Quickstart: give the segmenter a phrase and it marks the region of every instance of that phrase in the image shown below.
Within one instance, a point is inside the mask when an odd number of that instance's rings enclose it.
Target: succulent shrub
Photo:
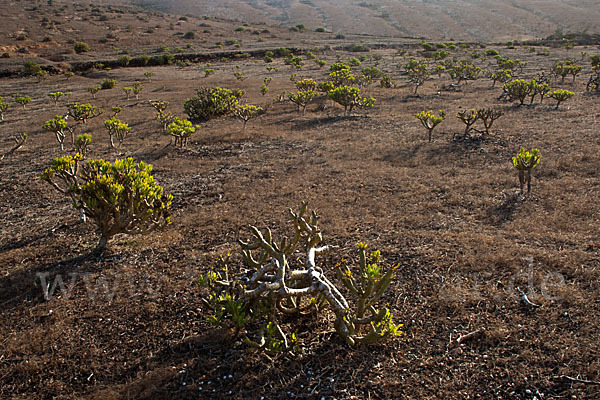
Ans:
[[[135,82],[134,82],[132,90],[134,95],[135,95],[136,99],[139,99],[139,95],[143,89],[144,88],[141,82],[137,81]]]
[[[66,135],[64,131],[67,127],[67,122],[62,115],[55,115],[55,117],[51,119],[46,121],[42,127],[43,129],[48,131],[54,133],[57,140],[62,150],[64,150],[64,140]]]
[[[78,54],[85,53],[83,52],[88,52],[91,50],[89,45],[86,43],[81,41],[74,43],[74,51]]]
[[[52,93],[48,93],[48,97],[50,97],[54,103],[56,105],[60,98],[64,96],[67,97],[71,95],[73,93],[71,92],[50,92]]]
[[[508,69],[501,69],[491,74],[490,77],[492,79],[493,83],[492,87],[495,87],[496,83],[496,82],[505,83],[509,81],[512,77],[512,71]]]
[[[143,162],[136,163],[133,158],[117,159],[114,163],[100,159],[89,160],[84,163],[82,154],[78,153],[73,156],[58,157],[53,160],[51,166],[42,173],[41,178],[49,183],[57,190],[71,199],[73,205],[79,212],[84,221],[89,218],[98,228],[100,238],[96,250],[102,251],[110,238],[119,233],[134,234],[145,234],[171,223],[170,212],[172,196],[163,192],[163,188],[156,184],[152,175],[152,166]]]
[[[240,90],[233,90],[217,87],[213,89],[202,88],[197,91],[197,96],[188,99],[184,104],[184,110],[191,120],[202,121],[207,121],[211,119],[230,114],[238,103],[239,98],[245,93]]]
[[[413,94],[417,94],[418,88],[425,83],[425,81],[429,78],[430,74],[428,70],[427,65],[424,61],[411,58],[404,66],[404,68],[409,77],[409,81],[415,85]]]
[[[147,80],[151,82],[152,78],[152,77],[154,74],[154,73],[150,71],[146,71],[145,73],[144,71],[144,76],[145,76]]]
[[[130,96],[133,91],[133,88],[131,87],[123,87],[122,89],[123,91],[126,95],[126,99],[130,100]]]
[[[351,72],[351,68],[348,64],[341,62],[336,62],[330,66],[329,81],[336,87],[348,85],[355,81],[355,78]]]
[[[89,92],[92,94],[92,98],[95,99],[97,94],[101,89],[101,87],[99,86],[91,86],[87,88],[88,92]]]
[[[492,108],[482,108],[477,110],[477,117],[483,122],[485,130],[484,135],[488,135],[490,130],[495,120],[501,117],[504,113],[500,110]]]
[[[72,102],[67,104],[67,115],[72,118],[78,123],[86,123],[88,119],[96,117],[102,114],[104,110],[90,104],[82,104],[78,102]]]
[[[175,146],[179,145],[179,147],[184,148],[187,144],[188,138],[196,131],[197,127],[192,125],[191,121],[174,117],[168,125],[167,129],[169,134],[175,138]]]
[[[535,80],[516,79],[503,85],[503,88],[511,97],[519,100],[521,105],[523,105],[526,97],[531,95],[534,90],[536,84]]]
[[[416,117],[428,131],[428,141],[431,142],[432,140],[432,133],[435,127],[443,121],[445,117],[445,112],[442,110],[439,111],[439,115],[435,115],[433,111],[429,110],[430,111],[422,111],[414,116]]]
[[[113,148],[120,148],[124,140],[130,132],[131,130],[127,123],[123,123],[123,122],[114,116],[109,119],[104,121],[104,125],[109,135],[110,141],[110,146]],[[115,146],[115,137],[117,140],[118,146]]]
[[[10,108],[10,104],[8,102],[4,102],[2,97],[0,95],[0,121],[4,121],[4,115],[6,111]]]
[[[41,66],[37,62],[29,60],[23,62],[23,75],[28,76],[35,76],[39,74],[42,70]]]
[[[385,304],[379,310],[377,307],[391,282],[395,266],[384,271],[380,265],[380,252],[367,253],[365,244],[359,243],[359,265],[357,269],[344,265],[338,265],[338,279],[355,301],[350,303],[316,263],[316,256],[334,247],[328,246],[319,246],[322,236],[318,224],[318,216],[314,211],[309,214],[305,202],[298,212],[289,211],[290,219],[294,227],[294,237],[276,243],[270,230],[263,232],[251,226],[252,238],[250,242],[239,241],[244,261],[250,270],[246,273],[232,273],[229,266],[230,255],[219,258],[219,266],[199,278],[199,285],[206,289],[205,303],[211,312],[209,321],[215,324],[235,329],[248,346],[267,352],[277,352],[292,349],[298,338],[295,331],[301,327],[293,322],[299,320],[293,316],[301,315],[311,310],[319,311],[327,307],[335,315],[334,330],[350,347],[371,344],[383,339],[400,335],[400,325],[394,324],[392,315]]]
[[[317,93],[316,90],[312,90],[308,89],[309,90],[300,90],[295,93],[291,93],[293,92],[288,93],[288,98],[292,103],[296,104],[298,108],[298,112],[302,111],[302,113],[304,116],[307,105],[313,100]]]
[[[456,117],[464,123],[465,125],[464,137],[470,136],[470,132],[474,123],[480,118],[478,111],[474,109],[469,110],[463,110],[457,113]]]
[[[548,97],[550,97],[558,101],[556,105],[555,110],[558,110],[560,104],[565,101],[572,97],[575,93],[567,90],[559,89],[548,93]]]
[[[382,76],[379,83],[379,86],[383,88],[391,88],[395,87],[395,83],[392,79],[390,75],[386,74]]]
[[[359,79],[360,85],[367,87],[374,81],[383,77],[383,73],[378,67],[374,66],[366,67],[361,69],[361,75]]]
[[[153,101],[152,100],[151,105],[157,112],[164,112],[170,103],[167,101]]]
[[[518,171],[520,186],[520,193],[523,194],[525,185],[527,185],[527,192],[529,193],[531,189],[531,170],[539,164],[541,159],[541,155],[538,149],[534,148],[528,152],[522,146],[516,156],[512,158],[512,164]]]
[[[265,113],[262,107],[253,105],[238,105],[233,109],[233,114],[238,118],[243,121],[243,130],[245,130],[248,121],[256,118]]]
[[[535,96],[539,95],[540,97],[540,104],[544,103],[543,102],[544,97],[551,91],[551,89],[548,83],[535,83],[535,84],[531,93],[530,92],[531,100],[530,104],[534,104],[533,103]]]
[[[31,101],[31,98],[28,96],[26,96],[18,94],[13,94],[12,96],[15,102],[21,105],[25,110],[26,105]]]
[[[343,106],[345,115],[350,115],[354,108],[368,108],[373,106],[376,100],[372,97],[367,98],[360,95],[360,89],[348,86],[341,86],[332,90],[328,93],[328,97],[332,100]]]
[[[481,68],[471,63],[470,61],[466,60],[454,61],[456,60],[446,60],[443,64],[445,67],[447,72],[451,79],[455,79],[457,82],[455,83],[459,86],[462,81],[474,80],[478,79],[481,72]]]
[[[174,121],[176,117],[170,112],[164,111],[166,110],[162,110],[157,112],[156,116],[156,120],[160,122],[162,124],[164,132],[168,130],[167,129],[168,125]]]
[[[82,134],[77,136],[74,142],[74,147],[75,153],[77,153],[81,154],[83,158],[85,158],[87,154],[87,149],[89,145],[91,142],[92,136],[89,134]]]
[[[100,85],[101,90],[106,90],[114,88],[119,83],[114,79],[107,78],[103,80]]]

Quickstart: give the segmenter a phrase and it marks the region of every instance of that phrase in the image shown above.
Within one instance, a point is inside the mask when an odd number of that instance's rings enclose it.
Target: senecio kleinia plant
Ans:
[[[186,146],[189,137],[195,132],[198,127],[192,125],[191,121],[174,117],[172,122],[168,126],[168,133],[175,138],[175,146],[179,145],[182,148]]]
[[[248,121],[256,118],[265,113],[263,107],[252,105],[238,105],[233,109],[233,114],[238,118],[243,121],[243,130],[245,130]]]
[[[110,139],[110,145],[112,148],[116,148],[114,141],[115,136],[118,143],[118,148],[120,148],[124,140],[130,132],[131,130],[127,123],[125,123],[113,116],[109,119],[104,121],[104,125],[109,135]]]
[[[2,97],[0,95],[0,121],[4,121],[4,115],[6,111],[10,108],[10,104],[8,102],[4,102]]]
[[[558,110],[560,103],[567,100],[573,96],[574,94],[575,93],[567,90],[559,89],[548,93],[548,97],[555,99],[557,102],[555,109],[556,110]]]
[[[50,92],[49,94],[48,92],[48,97],[50,97],[53,101],[55,105],[56,105],[60,98],[64,96],[67,97],[71,95],[73,93],[71,92]]]
[[[432,140],[432,133],[435,127],[444,120],[445,116],[445,112],[442,110],[439,111],[439,115],[436,116],[432,110],[427,111],[422,111],[414,116],[419,119],[422,124],[428,131],[428,141],[431,142]]]
[[[360,97],[360,89],[348,86],[341,86],[332,90],[328,93],[328,97],[332,100],[343,106],[345,115],[350,115],[354,107],[359,108],[366,108],[373,107],[376,100],[372,97]]]
[[[32,99],[28,96],[26,96],[18,94],[13,94],[12,97],[13,97],[15,102],[23,106],[24,110],[26,106],[31,100]]]
[[[307,105],[313,100],[317,93],[315,90],[302,90],[295,93],[288,93],[288,98],[292,103],[296,104],[298,108],[298,112],[302,111],[302,113],[304,116]]]
[[[119,233],[136,234],[145,234],[171,223],[170,212],[172,196],[163,192],[163,188],[156,184],[151,174],[152,166],[143,162],[136,163],[132,158],[118,159],[113,163],[101,159],[89,160],[82,164],[83,155],[78,153],[73,156],[58,157],[53,160],[51,166],[42,173],[41,179],[47,181],[57,190],[71,199],[73,205],[80,213],[84,222],[88,217],[97,226],[100,236],[96,251],[102,251],[110,238]]]
[[[206,88],[200,88],[197,92],[197,96],[188,99],[184,104],[184,110],[191,120],[202,121],[207,121],[211,119],[230,114],[238,103],[238,101],[245,93],[241,90],[233,90],[217,87],[212,89]]]
[[[199,285],[208,289],[204,301],[212,313],[208,320],[213,323],[235,329],[247,345],[268,352],[274,352],[291,349],[297,339],[294,323],[298,315],[328,307],[335,316],[334,328],[337,334],[349,345],[372,344],[384,338],[401,335],[400,326],[394,323],[390,311],[384,306],[378,310],[377,306],[392,281],[395,266],[384,271],[380,264],[380,252],[367,253],[365,244],[359,244],[360,261],[357,269],[338,265],[338,277],[344,287],[356,300],[354,304],[350,303],[316,263],[316,256],[333,248],[329,246],[319,246],[323,236],[317,224],[319,218],[314,211],[309,214],[305,202],[298,212],[288,211],[294,230],[294,236],[289,240],[285,238],[280,242],[276,242],[268,228],[265,232],[251,226],[253,239],[248,242],[239,241],[244,260],[250,271],[238,274],[229,272],[229,256],[220,258],[220,267],[200,276]],[[299,257],[298,250],[304,255],[304,261]]]
[[[473,109],[469,110],[463,110],[457,113],[456,117],[464,123],[466,127],[465,128],[464,135],[466,138],[469,134],[470,136],[471,126],[481,117],[477,110]]]
[[[541,159],[541,155],[538,149],[534,147],[531,151],[527,151],[522,146],[516,156],[512,158],[512,164],[516,169],[517,167],[520,184],[520,193],[523,194],[525,184],[527,184],[527,192],[529,193],[531,189],[531,170],[539,164]]]
[[[64,140],[66,135],[64,131],[67,127],[67,123],[64,117],[60,115],[55,115],[55,117],[51,119],[46,121],[42,127],[43,129],[54,133],[59,144],[60,144],[61,150],[64,150]]]

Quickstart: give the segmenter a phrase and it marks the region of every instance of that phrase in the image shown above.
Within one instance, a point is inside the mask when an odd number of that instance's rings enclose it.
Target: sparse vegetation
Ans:
[[[239,90],[232,90],[218,87],[213,89],[206,88],[202,88],[197,91],[197,96],[189,99],[184,104],[184,108],[190,119],[202,122],[231,113],[238,103],[239,98],[243,95],[243,91]]]
[[[523,194],[525,185],[527,185],[527,193],[530,193],[531,189],[531,170],[539,164],[541,159],[541,155],[538,149],[534,148],[528,152],[522,146],[516,156],[512,158],[512,165],[518,170],[518,174],[520,185],[520,193]]]
[[[443,121],[445,117],[445,112],[442,110],[439,111],[438,115],[435,115],[433,111],[429,110],[430,111],[422,111],[416,115],[416,117],[428,131],[428,142],[432,142],[432,133],[435,127]]]

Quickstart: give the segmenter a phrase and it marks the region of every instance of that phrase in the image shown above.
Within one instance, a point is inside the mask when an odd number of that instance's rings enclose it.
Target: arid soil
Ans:
[[[585,68],[575,81],[551,81],[551,86],[576,92],[555,111],[553,99],[522,106],[497,99],[503,90],[485,77],[462,85],[459,91],[446,90],[452,80],[434,75],[415,94],[398,64],[421,52],[413,47],[403,58],[392,48],[360,53],[330,50],[315,53],[328,64],[321,69],[304,55],[306,65],[298,71],[277,58],[269,65],[260,58],[213,59],[209,63],[87,70],[69,78],[59,73],[42,80],[13,76],[0,79],[0,95],[12,105],[0,126],[0,155],[11,149],[15,133],[28,132],[27,144],[0,162],[0,399],[314,398],[319,399],[600,399],[600,304],[599,212],[600,98],[585,91],[591,64],[579,54],[599,54],[598,47],[534,48],[488,45],[503,56],[528,62],[518,77],[533,78],[541,69],[548,71],[555,61],[573,58]],[[244,268],[236,240],[250,238],[249,226],[270,227],[278,238],[290,234],[286,211],[306,201],[320,214],[324,243],[340,247],[316,259],[333,281],[338,262],[357,263],[357,241],[382,251],[384,269],[398,264],[397,274],[384,298],[404,332],[401,337],[363,348],[349,348],[335,335],[329,312],[285,322],[299,333],[299,351],[267,355],[250,351],[229,331],[211,326],[197,281],[223,253],[233,252],[232,269]],[[124,108],[118,117],[133,127],[119,154],[110,147],[103,123],[109,112],[88,122],[77,131],[94,135],[88,158],[132,157],[153,164],[155,180],[174,196],[172,225],[146,236],[115,236],[102,256],[90,254],[99,239],[92,224],[82,222],[68,200],[38,178],[54,157],[63,155],[52,133],[42,130],[43,122],[66,111],[67,101],[89,102],[106,110],[118,105]],[[379,68],[391,74],[398,87],[386,89],[374,84],[362,90],[376,99],[374,108],[343,116],[343,109],[320,96],[302,116],[290,102],[274,102],[273,96],[293,89],[290,73],[325,81],[330,64],[364,54],[367,67],[380,57]],[[155,117],[149,100],[167,100],[171,112],[184,118],[183,104],[200,86],[244,89],[244,101],[266,107],[268,112],[243,129],[240,121],[230,117],[203,122],[185,149],[175,148]],[[459,110],[492,106],[505,112],[485,139],[461,139],[464,126],[455,116]],[[510,161],[521,146],[539,148],[543,159],[535,171],[530,195],[520,195],[517,173]],[[427,109],[446,110],[446,119],[434,131],[432,144],[414,114]],[[107,78],[117,79],[117,88],[100,91],[94,99],[87,89]],[[138,99],[127,99],[122,89],[138,80],[145,86]],[[46,94],[57,90],[73,92],[55,106]],[[11,93],[27,94],[33,100],[23,108],[12,101]],[[115,59],[121,55],[108,48],[86,58]],[[65,283],[45,298],[42,280],[53,287],[59,278]],[[473,47],[451,51],[457,58],[485,50]],[[259,87],[267,76],[273,77],[268,94],[262,97]],[[472,60],[481,67],[495,67],[493,57]],[[540,308],[528,307],[522,300],[519,288]],[[478,330],[479,334],[458,344],[457,338]],[[16,55],[0,68],[18,66]],[[235,80],[233,71],[242,71],[245,79]],[[216,72],[204,78],[206,67]],[[260,46],[270,47],[266,37]],[[70,59],[61,68],[68,71]]]

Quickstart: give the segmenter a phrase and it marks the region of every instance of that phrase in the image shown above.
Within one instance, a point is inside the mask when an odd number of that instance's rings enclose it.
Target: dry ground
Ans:
[[[0,373],[0,397],[9,399],[56,398],[352,398],[491,399],[600,398],[599,386],[569,381],[562,376],[600,381],[600,284],[598,179],[600,99],[585,93],[583,78],[553,86],[573,90],[577,95],[555,111],[552,100],[521,107],[496,100],[501,91],[484,78],[464,86],[462,93],[440,90],[447,78],[429,80],[414,97],[391,51],[381,50],[382,68],[394,74],[398,89],[368,88],[367,93],[377,99],[374,109],[343,118],[341,109],[321,98],[300,116],[291,103],[271,103],[273,95],[292,88],[290,67],[277,60],[269,94],[263,98],[258,89],[267,73],[263,60],[213,61],[214,75],[203,79],[205,65],[92,70],[67,80],[59,74],[39,83],[31,77],[0,80],[0,96],[21,92],[34,99],[24,110],[13,105],[0,127],[2,153],[10,147],[13,133],[29,132],[28,144],[0,164]],[[248,226],[271,227],[278,236],[288,233],[285,211],[306,199],[320,213],[325,244],[337,244],[341,249],[317,260],[332,277],[336,262],[356,259],[355,243],[362,240],[381,252],[386,265],[400,264],[386,299],[398,322],[405,324],[402,338],[359,349],[348,348],[334,334],[327,315],[298,321],[302,352],[268,357],[249,352],[227,333],[208,324],[196,280],[223,253],[234,252],[234,267],[242,267],[235,240],[249,238]],[[73,91],[72,99],[104,107],[123,106],[120,117],[134,129],[123,145],[124,154],[153,164],[155,180],[174,196],[172,226],[144,237],[117,236],[102,257],[88,257],[97,239],[90,225],[81,223],[69,203],[38,177],[60,151],[52,135],[40,128],[44,121],[65,110],[64,100],[54,107],[45,94],[54,90]],[[183,117],[183,103],[201,85],[244,88],[248,103],[270,105],[268,113],[241,130],[241,122],[228,118],[204,123],[185,150],[175,149],[154,118],[148,100],[169,100],[171,111]],[[505,111],[486,141],[453,141],[453,135],[465,129],[454,116],[461,108],[494,106]],[[531,196],[518,196],[518,180],[510,160],[520,146],[540,148],[543,163],[536,169]],[[524,78],[562,58],[599,51],[592,48],[550,49],[550,57],[515,49],[498,48],[502,55],[529,61]],[[90,157],[115,158],[100,118],[90,121],[82,131],[94,134]],[[413,114],[424,109],[445,109],[448,115],[430,142]],[[44,300],[39,274],[51,281],[60,275],[68,289]],[[108,77],[119,80],[118,88],[100,92],[94,101],[86,88]],[[145,86],[139,100],[127,100],[120,89],[140,79]],[[322,80],[327,73],[308,62],[299,74]],[[519,300],[517,285],[542,307],[531,311]],[[458,336],[480,329],[486,331],[475,339],[456,346]],[[236,63],[248,78],[240,82],[232,77]],[[334,52],[318,55],[330,64],[337,59]],[[151,82],[144,81],[144,71],[155,72]],[[342,60],[356,54],[341,53]]]

